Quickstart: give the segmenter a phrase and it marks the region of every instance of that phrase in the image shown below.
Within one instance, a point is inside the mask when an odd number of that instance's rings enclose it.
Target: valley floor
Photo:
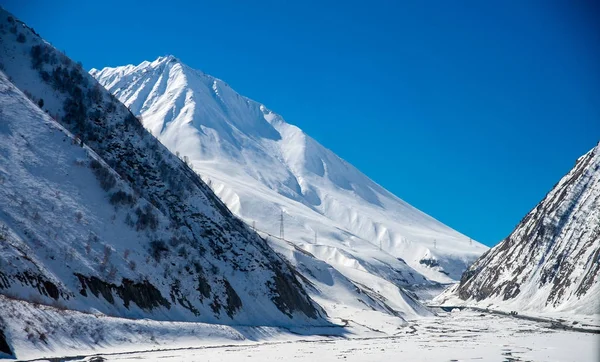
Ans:
[[[550,329],[547,324],[508,317],[465,310],[455,311],[449,313],[441,312],[439,316],[412,321],[390,334],[371,330],[367,333],[361,333],[358,329],[343,338],[338,336],[322,337],[306,337],[272,330],[261,337],[225,342],[202,346],[190,339],[188,347],[181,343],[157,344],[153,347],[145,345],[136,352],[114,353],[105,345],[105,353],[77,357],[71,360],[94,361],[205,361],[277,361],[390,361],[394,360],[419,361],[599,361],[600,334],[594,334]]]

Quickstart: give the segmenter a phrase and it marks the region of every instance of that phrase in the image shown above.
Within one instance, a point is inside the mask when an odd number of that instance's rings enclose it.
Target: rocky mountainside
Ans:
[[[194,321],[226,324],[265,325],[328,325],[320,307],[310,299],[291,267],[258,235],[234,216],[197,174],[146,131],[137,118],[83,69],[6,11],[0,9],[0,292],[9,297],[71,309],[123,317]]]
[[[453,297],[479,304],[504,306],[519,310],[550,311],[565,311],[587,314],[600,314],[600,144],[576,161],[576,165],[518,225],[508,237],[484,255],[465,272],[459,284],[440,299],[447,299]]]
[[[139,64],[99,70],[93,69],[90,73],[142,120],[143,124],[172,151],[184,158],[236,215],[263,232],[279,236],[282,213],[284,221],[284,237],[300,249],[327,263],[352,280],[366,272],[381,281],[401,286],[427,284],[430,280],[444,283],[458,280],[463,271],[487,249],[408,204],[381,187],[348,163],[263,105],[238,94],[223,81],[189,67],[172,55]]]

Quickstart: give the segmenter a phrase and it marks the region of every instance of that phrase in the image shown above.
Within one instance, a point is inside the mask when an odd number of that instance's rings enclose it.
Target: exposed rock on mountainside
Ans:
[[[600,144],[579,159],[575,166],[519,224],[507,238],[484,255],[465,272],[459,285],[452,290],[453,294],[464,300],[510,306],[516,309],[530,309],[540,311],[567,311],[600,315]]]

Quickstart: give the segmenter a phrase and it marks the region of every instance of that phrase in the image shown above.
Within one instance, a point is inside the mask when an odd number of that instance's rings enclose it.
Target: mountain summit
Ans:
[[[145,127],[173,152],[179,154],[212,188],[234,213],[259,230],[279,236],[283,217],[283,236],[303,250],[341,270],[366,269],[389,280],[394,271],[404,270],[404,284],[425,283],[420,274],[430,280],[444,283],[458,280],[463,271],[488,248],[483,246],[418,210],[389,192],[296,127],[285,122],[283,118],[263,105],[238,94],[223,81],[189,67],[171,55],[139,64],[91,71],[92,75],[141,119]],[[385,264],[386,272],[381,272],[380,264]]]

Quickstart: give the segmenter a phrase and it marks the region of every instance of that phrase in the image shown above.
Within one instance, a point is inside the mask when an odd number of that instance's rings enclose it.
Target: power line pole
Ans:
[[[284,239],[284,227],[283,214],[283,210],[281,211],[280,222],[280,238],[283,239]]]
[[[317,232],[315,229],[315,234],[314,243],[317,244]]]
[[[253,231],[256,231],[255,225],[255,221],[253,219],[252,227]]]

